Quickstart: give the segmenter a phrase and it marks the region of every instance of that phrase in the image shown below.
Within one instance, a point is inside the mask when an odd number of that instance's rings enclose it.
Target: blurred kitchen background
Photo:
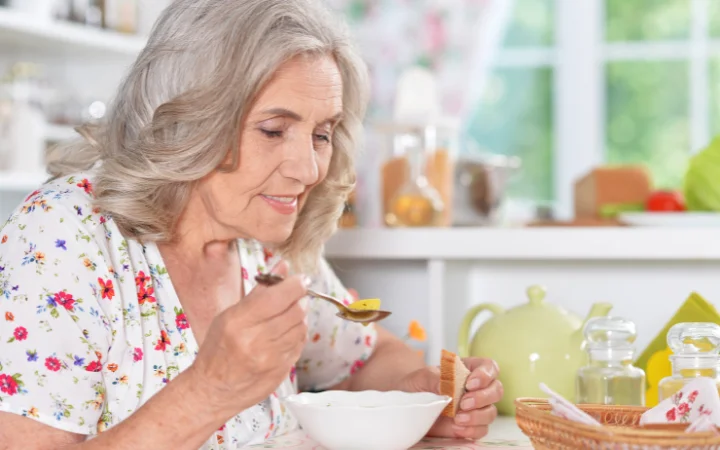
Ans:
[[[715,231],[720,223],[720,143],[711,144],[720,131],[720,0],[326,0],[348,21],[372,74],[373,97],[358,165],[358,186],[343,215],[340,231],[327,246],[327,255],[345,282],[366,297],[382,297],[384,309],[394,310],[386,325],[401,335],[411,320],[418,320],[428,330],[429,341],[415,344],[436,361],[441,347],[456,348],[459,323],[469,306],[492,301],[506,308],[526,303],[525,288],[536,283],[548,286],[547,302],[584,315],[594,301],[613,302],[613,312],[637,322],[639,349],[648,344],[694,290],[716,305],[720,300],[720,238]],[[124,71],[143,47],[154,20],[169,0],[0,0],[0,213],[4,217],[44,180],[43,148],[74,136],[73,125],[102,120]]]

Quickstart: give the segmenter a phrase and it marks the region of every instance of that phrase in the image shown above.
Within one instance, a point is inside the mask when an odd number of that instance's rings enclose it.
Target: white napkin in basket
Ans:
[[[706,431],[713,430],[713,426],[720,427],[720,397],[715,380],[711,378],[701,377],[690,382],[674,395],[664,400],[655,407],[647,411],[641,416],[640,424],[677,423],[692,423],[687,431]]]
[[[544,383],[540,383],[540,389],[550,396],[549,401],[551,408],[552,414],[569,420],[590,425],[602,426],[598,421],[552,390],[546,385]]]

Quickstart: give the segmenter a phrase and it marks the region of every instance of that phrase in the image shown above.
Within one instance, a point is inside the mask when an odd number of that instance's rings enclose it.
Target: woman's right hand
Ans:
[[[288,375],[300,356],[307,338],[306,313],[299,301],[306,295],[307,284],[301,276],[287,276],[287,265],[281,261],[271,272],[284,276],[284,281],[271,287],[257,285],[246,297],[217,316],[212,322],[194,363],[189,369],[205,393],[209,395],[208,404],[214,405],[223,416],[230,417],[268,397]]]

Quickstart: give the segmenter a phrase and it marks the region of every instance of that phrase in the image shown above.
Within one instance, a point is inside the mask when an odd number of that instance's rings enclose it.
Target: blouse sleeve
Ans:
[[[376,340],[376,330],[373,324],[367,326],[343,320],[336,316],[337,309],[326,301],[310,298],[308,312],[309,339],[297,367],[298,386],[301,391],[320,391],[328,389],[344,380],[361,368],[372,353]],[[322,259],[319,276],[314,279],[312,288],[320,292],[328,293],[348,305],[353,299],[326,261]]]
[[[112,339],[109,323],[99,303],[112,301],[113,291],[111,271],[104,260],[105,242],[97,215],[83,216],[51,201],[52,191],[36,191],[0,230],[0,411],[22,415],[59,429],[80,434],[94,434],[104,406],[104,389],[101,371]],[[95,238],[93,230],[98,230],[99,238]]]

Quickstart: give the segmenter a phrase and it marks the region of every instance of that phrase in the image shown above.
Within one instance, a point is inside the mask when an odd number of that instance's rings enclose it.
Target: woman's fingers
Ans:
[[[493,380],[489,386],[483,389],[472,391],[468,391],[462,398],[460,405],[460,409],[464,411],[468,411],[485,407],[499,402],[502,398],[504,393],[502,383],[498,380]]]
[[[489,426],[497,417],[497,410],[495,406],[491,405],[483,408],[465,412],[458,413],[454,419],[454,425],[462,427],[468,427]]]

